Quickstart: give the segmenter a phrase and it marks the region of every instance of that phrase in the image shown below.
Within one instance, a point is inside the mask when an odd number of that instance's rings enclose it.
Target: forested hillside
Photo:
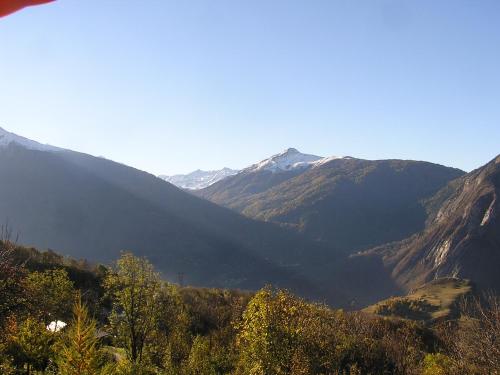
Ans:
[[[229,177],[195,193],[212,201],[240,212],[251,218],[277,223],[292,228],[314,240],[325,243],[337,251],[351,253],[389,242],[403,239],[423,229],[427,216],[424,200],[432,196],[449,182],[463,174],[460,170],[426,162],[402,160],[382,160],[374,161],[351,158],[337,158],[303,169],[287,171],[243,171],[236,175]]]
[[[5,374],[71,374],[184,375],[353,374],[499,374],[499,302],[497,297],[478,298],[471,296],[466,303],[462,303],[455,320],[427,325],[419,321],[380,318],[369,314],[336,310],[301,299],[286,291],[267,287],[255,293],[217,289],[183,287],[163,281],[146,259],[125,252],[111,268],[96,266],[62,257],[52,252],[44,252],[20,247],[5,239],[0,246],[0,373]]]

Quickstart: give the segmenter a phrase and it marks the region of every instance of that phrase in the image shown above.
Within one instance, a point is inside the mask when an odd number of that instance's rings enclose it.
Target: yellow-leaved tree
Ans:
[[[264,288],[253,297],[245,311],[239,327],[238,343],[241,355],[237,371],[240,374],[264,375],[269,374],[308,374],[312,371],[310,364],[309,347],[310,332],[315,331],[320,315],[314,313],[314,309],[319,311],[320,307],[309,304],[285,291],[274,292],[271,288]]]

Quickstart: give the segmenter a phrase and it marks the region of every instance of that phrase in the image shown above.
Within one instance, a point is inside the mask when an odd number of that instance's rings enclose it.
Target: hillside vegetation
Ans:
[[[43,252],[14,246],[10,241],[2,241],[0,248],[0,374],[171,375],[258,375],[281,374],[285,375],[370,374],[499,374],[499,302],[497,296],[484,299],[470,298],[467,309],[460,310],[460,320],[468,323],[425,326],[417,322],[379,318],[363,313],[335,310],[297,297],[286,291],[267,287],[255,293],[228,290],[182,287],[162,281],[148,260],[125,252],[111,268],[68,259],[51,252]],[[444,284],[418,292],[422,296],[432,292],[431,298],[446,295]]]
[[[398,160],[382,160],[374,161],[351,158],[333,160],[318,166],[303,170],[272,173],[267,171],[252,172],[248,173],[244,171],[235,176],[229,177],[209,187],[196,192],[196,194],[256,219],[278,223],[296,230],[339,251],[350,253],[404,238],[423,229],[428,214],[424,201],[432,196],[450,181],[462,175],[463,171],[425,162]]]
[[[384,316],[398,317],[407,319],[422,320],[427,322],[456,317],[458,314],[459,304],[462,298],[471,292],[472,288],[470,281],[451,278],[444,278],[435,280],[423,286],[416,289],[406,296],[402,297],[395,297],[381,301],[374,305],[367,307],[363,311]]]

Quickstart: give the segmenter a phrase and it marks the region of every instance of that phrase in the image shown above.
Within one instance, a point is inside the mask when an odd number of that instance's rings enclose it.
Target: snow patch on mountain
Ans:
[[[244,172],[270,171],[272,172],[289,171],[309,168],[310,167],[320,166],[333,160],[341,158],[337,156],[324,157],[308,154],[304,154],[294,148],[289,148],[284,151],[249,167],[244,170]]]
[[[49,145],[43,144],[37,142],[21,136],[15,134],[7,131],[0,127],[0,147],[5,147],[13,143],[17,144],[25,148],[33,150],[44,151],[59,151],[63,150],[63,149]]]
[[[244,170],[245,172],[268,171],[274,172],[295,170],[309,167],[313,163],[323,158],[315,155],[304,154],[293,148],[289,148],[284,151],[249,167]]]
[[[179,187],[185,189],[195,190],[202,189],[211,185],[229,176],[236,175],[239,171],[228,168],[222,168],[224,169],[209,171],[197,170],[188,174],[182,175],[184,174],[175,175],[171,176],[163,175],[158,176],[158,177]]]
[[[181,188],[193,190],[203,189],[225,178],[241,173],[250,173],[262,171],[269,171],[273,173],[297,170],[304,170],[308,168],[321,166],[333,160],[343,158],[336,156],[324,157],[308,154],[304,154],[293,148],[288,148],[282,152],[260,162],[252,165],[240,171],[226,168],[220,170],[210,171],[197,170],[188,174],[182,174],[170,176],[164,175],[157,176]]]
[[[325,157],[318,160],[312,163],[311,163],[313,167],[318,167],[322,165],[326,164],[334,160],[339,159],[345,159],[349,157],[331,156],[329,157]]]

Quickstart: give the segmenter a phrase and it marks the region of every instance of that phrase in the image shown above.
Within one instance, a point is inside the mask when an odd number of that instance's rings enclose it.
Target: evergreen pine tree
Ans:
[[[59,349],[58,364],[60,375],[94,375],[99,373],[99,356],[98,339],[96,336],[96,323],[93,319],[89,317],[87,309],[83,304],[80,297],[78,297],[73,309],[73,320],[62,339]]]

